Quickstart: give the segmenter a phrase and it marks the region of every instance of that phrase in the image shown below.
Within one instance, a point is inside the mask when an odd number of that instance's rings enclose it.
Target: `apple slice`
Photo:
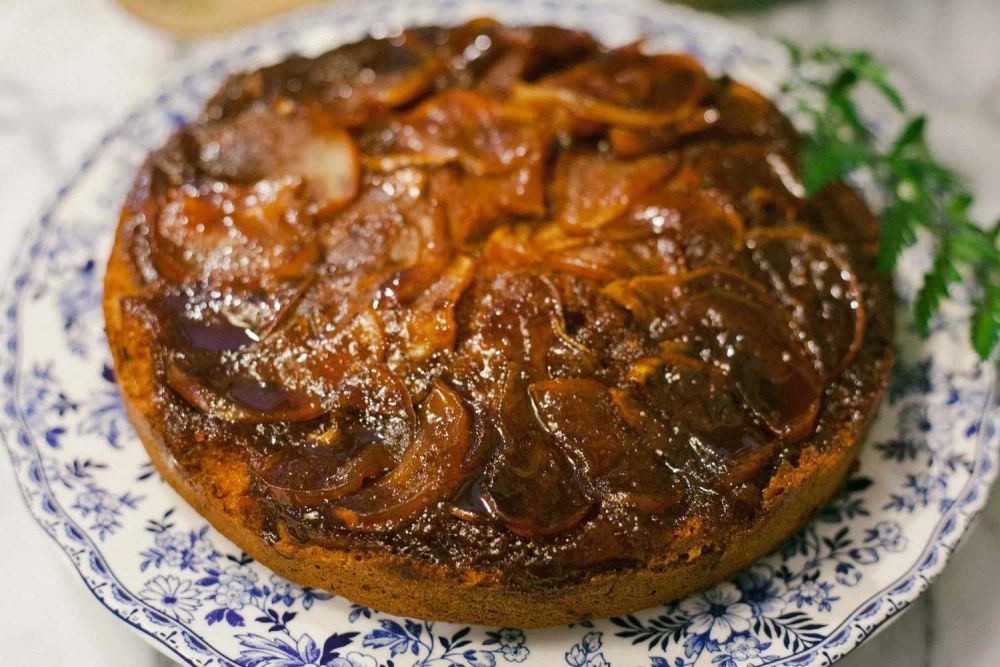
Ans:
[[[559,533],[571,528],[581,521],[595,503],[589,492],[585,470],[578,469],[565,453],[538,424],[532,411],[531,403],[520,379],[512,374],[504,394],[499,424],[503,442],[498,447],[488,468],[489,472],[482,491],[482,499],[490,514],[500,520],[514,533],[527,537],[540,537]]]
[[[817,360],[820,372],[828,379],[836,376],[855,358],[863,343],[866,316],[858,280],[850,265],[827,239],[799,228],[782,229],[755,229],[748,235],[749,275],[773,286],[778,297],[787,307],[808,336],[806,343]]]
[[[631,45],[609,52],[600,54],[564,72],[547,77],[536,83],[519,83],[511,90],[515,102],[534,107],[548,108],[555,107],[585,121],[624,127],[657,128],[679,120],[690,114],[707,90],[708,78],[700,63],[689,56],[678,54],[644,55],[638,45]]]
[[[462,464],[470,443],[470,419],[460,397],[441,380],[435,380],[431,390],[421,407],[418,434],[403,455],[398,465],[383,476],[355,493],[337,500],[326,511],[348,528],[363,531],[390,530],[415,517],[419,512],[443,499],[451,493],[462,478]]]
[[[260,477],[270,497],[278,503],[290,506],[314,506],[338,499],[361,488],[365,480],[375,477],[392,468],[394,461],[389,451],[379,443],[363,446],[359,452],[351,452],[355,449],[346,445],[297,447],[288,447],[270,456],[261,470]]]
[[[660,513],[680,502],[683,498],[682,485],[669,468],[645,444],[637,441],[622,419],[606,386],[594,380],[582,379],[558,379],[531,384],[529,390],[535,414],[539,422],[594,486],[594,491],[606,501],[629,506],[650,513]]]
[[[612,283],[605,292],[628,309],[657,336],[683,344],[698,358],[725,371],[735,384],[746,406],[776,434],[792,442],[810,434],[818,414],[823,387],[808,351],[801,341],[791,318],[782,305],[770,298],[756,282],[729,271],[702,270],[676,277],[664,276],[645,277]]]

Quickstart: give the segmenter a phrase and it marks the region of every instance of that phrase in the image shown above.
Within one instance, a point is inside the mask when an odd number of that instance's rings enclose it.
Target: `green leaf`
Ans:
[[[888,79],[888,68],[883,64],[877,61],[868,52],[854,52],[849,57],[852,67],[860,79],[867,81],[880,91],[883,95],[897,111],[901,112],[905,111],[905,104],[900,94],[895,87],[891,85]]]
[[[964,191],[960,191],[952,195],[951,199],[947,202],[946,209],[949,216],[957,218],[966,218],[969,211],[974,203],[974,199],[972,195]]]
[[[904,250],[915,243],[917,239],[916,228],[918,224],[913,215],[912,207],[903,203],[899,203],[885,209],[881,220],[879,253],[877,261],[877,268],[885,273],[894,270],[899,257]]]
[[[976,305],[971,324],[971,334],[973,346],[978,355],[984,360],[988,358],[996,347],[1000,338],[1000,285],[988,285],[986,292]]]
[[[846,94],[832,94],[828,96],[828,104],[831,109],[831,116],[834,112],[840,116],[834,119],[844,123],[851,131],[853,138],[864,137],[870,136],[870,131],[864,123],[858,110],[852,99]]]
[[[924,336],[929,334],[930,322],[940,309],[941,301],[948,297],[950,285],[961,281],[962,277],[951,257],[951,246],[947,241],[940,246],[931,269],[924,277],[924,282],[916,297],[915,304],[915,319],[918,330]]]
[[[870,154],[864,147],[840,141],[833,136],[815,136],[807,139],[801,153],[801,180],[807,195],[816,194],[829,185],[843,179],[855,169],[866,162]]]
[[[919,115],[912,118],[903,129],[893,145],[891,151],[891,155],[900,156],[906,152],[915,149],[922,151],[923,153],[926,149],[926,141],[925,137],[927,121],[926,115]]]

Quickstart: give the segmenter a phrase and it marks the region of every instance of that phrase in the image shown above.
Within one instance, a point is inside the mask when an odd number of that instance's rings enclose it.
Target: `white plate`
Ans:
[[[998,450],[991,365],[980,365],[967,349],[963,304],[950,308],[936,324],[928,342],[917,339],[907,321],[908,305],[900,305],[899,358],[889,396],[874,427],[859,470],[842,494],[785,546],[734,579],[676,603],[622,617],[546,630],[491,629],[399,619],[287,583],[243,555],[160,481],[128,423],[110,370],[100,311],[101,277],[121,202],[144,155],[197,110],[227,72],[272,62],[293,49],[313,54],[367,33],[411,24],[452,23],[483,13],[511,22],[560,24],[588,29],[610,44],[647,36],[653,49],[690,51],[716,71],[726,71],[770,93],[786,73],[783,49],[716,18],[660,3],[565,0],[387,2],[371,0],[323,7],[244,33],[235,52],[183,78],[109,134],[40,221],[17,262],[0,312],[2,428],[27,506],[105,607],[168,653],[192,665],[240,664],[246,667],[456,665],[686,666],[823,665],[847,653],[912,602],[940,570],[983,504],[996,470]],[[918,249],[905,256],[897,283],[903,302],[911,297],[927,257]]]

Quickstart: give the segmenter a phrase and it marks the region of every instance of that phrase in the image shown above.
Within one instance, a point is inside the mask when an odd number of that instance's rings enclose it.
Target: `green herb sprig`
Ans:
[[[810,123],[801,150],[801,175],[806,194],[813,194],[861,169],[867,172],[883,194],[878,265],[884,272],[893,270],[902,252],[917,241],[921,231],[932,239],[935,258],[915,299],[914,312],[917,329],[927,336],[932,320],[956,283],[968,282],[976,293],[971,320],[971,344],[982,359],[988,358],[1000,341],[1000,219],[990,227],[978,224],[969,216],[974,200],[957,174],[935,158],[926,141],[927,117],[908,114],[903,98],[889,80],[887,67],[865,51],[843,50],[824,45],[808,51],[787,43],[794,71],[783,89]],[[860,113],[856,97],[866,88],[883,98],[901,117],[902,129],[890,144],[880,142]]]

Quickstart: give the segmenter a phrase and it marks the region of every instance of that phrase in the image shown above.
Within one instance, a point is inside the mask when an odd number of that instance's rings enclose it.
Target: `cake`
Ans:
[[[549,26],[508,26],[484,19],[453,27],[422,27],[231,76],[193,119],[146,159],[124,204],[106,276],[104,303],[109,345],[129,416],[160,474],[211,524],[248,554],[286,578],[392,614],[475,624],[539,627],[629,612],[677,598],[720,581],[776,548],[835,493],[852,467],[885,388],[892,361],[892,288],[876,268],[878,225],[859,195],[842,183],[807,198],[797,175],[801,138],[770,100],[731,78],[712,76],[690,55],[650,53],[639,43],[609,50],[586,33]]]

